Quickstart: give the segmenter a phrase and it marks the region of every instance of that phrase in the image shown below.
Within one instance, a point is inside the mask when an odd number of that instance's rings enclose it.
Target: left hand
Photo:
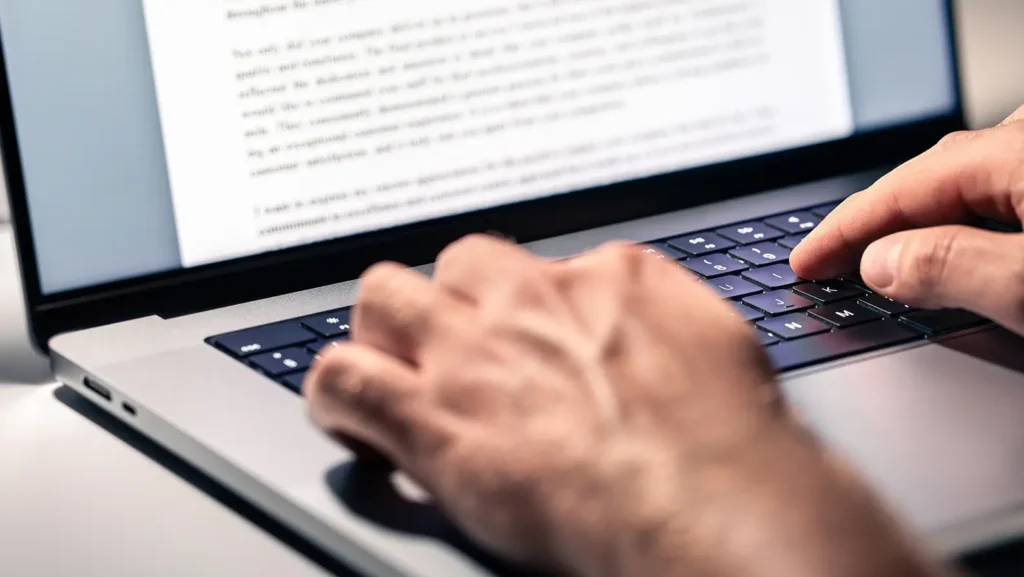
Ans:
[[[550,263],[495,239],[472,236],[442,253],[433,280],[396,265],[378,265],[365,275],[353,322],[354,342],[333,349],[312,370],[305,386],[315,423],[341,438],[353,438],[378,450],[432,493],[443,510],[477,542],[506,557],[580,577],[672,576],[767,577],[934,575],[866,488],[835,465],[785,410],[772,370],[751,329],[734,314],[734,309],[672,260],[654,258],[634,246],[610,246],[567,262]]]

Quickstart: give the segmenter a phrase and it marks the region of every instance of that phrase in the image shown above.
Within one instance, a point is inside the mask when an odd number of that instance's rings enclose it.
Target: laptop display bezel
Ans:
[[[805,147],[469,213],[209,265],[124,280],[56,294],[42,293],[4,54],[0,46],[0,153],[4,165],[30,330],[37,347],[46,351],[46,342],[55,334],[151,315],[173,317],[354,279],[368,266],[380,260],[392,260],[411,265],[427,264],[451,241],[473,232],[495,232],[527,242],[609,224],[868,169],[893,166],[926,149],[947,133],[965,128],[955,9],[951,0],[947,0],[948,32],[955,63],[956,106],[950,113],[822,144]]]

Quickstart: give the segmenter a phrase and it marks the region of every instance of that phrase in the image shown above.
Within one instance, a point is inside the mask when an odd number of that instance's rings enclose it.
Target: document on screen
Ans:
[[[837,0],[143,0],[182,258],[190,266],[642,177],[847,136],[854,128]]]

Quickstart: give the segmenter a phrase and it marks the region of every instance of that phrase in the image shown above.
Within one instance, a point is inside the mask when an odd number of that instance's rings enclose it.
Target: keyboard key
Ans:
[[[765,350],[777,371],[782,372],[838,359],[847,356],[869,352],[918,340],[921,336],[891,320],[886,320],[835,332],[823,334],[791,342],[786,342]]]
[[[317,341],[306,346],[306,348],[311,354],[316,355],[320,354],[325,348],[334,344],[351,340],[350,335],[344,335],[339,337]]]
[[[796,286],[793,290],[799,294],[823,304],[829,304],[861,296],[865,293],[858,288],[840,281],[821,281],[823,282],[809,283]]]
[[[296,393],[302,394],[303,385],[307,372],[301,372],[289,375],[281,379],[282,384]]]
[[[821,333],[827,332],[831,329],[826,325],[803,314],[792,314],[784,316],[768,319],[755,323],[758,327],[782,339],[791,340],[810,336]]]
[[[708,278],[714,278],[733,274],[749,269],[748,265],[735,260],[723,254],[716,254],[683,261],[682,264],[694,272]]]
[[[717,234],[739,244],[752,244],[774,240],[780,238],[784,235],[776,230],[767,226],[760,222],[750,222],[717,230]]]
[[[712,233],[699,233],[673,239],[668,241],[669,246],[694,257],[722,251],[735,247],[735,243],[716,234]]]
[[[774,243],[769,242],[735,248],[728,253],[735,258],[739,259],[755,266],[764,266],[789,261],[790,251]]]
[[[351,310],[339,310],[306,317],[300,320],[301,324],[306,328],[312,330],[322,337],[333,337],[346,334],[351,330],[350,322],[351,314]]]
[[[248,361],[255,367],[272,377],[277,377],[294,372],[307,370],[313,362],[313,356],[303,348],[291,348],[281,351],[254,356]]]
[[[649,244],[639,245],[640,251],[653,257],[664,260],[678,260],[679,257],[674,256],[681,253],[666,246],[660,246]]]
[[[791,235],[808,232],[814,229],[820,222],[819,218],[809,213],[803,212],[799,212],[766,219],[765,223],[772,227]]]
[[[788,249],[793,250],[807,237],[807,234],[802,234],[798,235],[794,235],[788,236],[777,241],[779,245],[780,245]]]
[[[680,260],[687,257],[687,255],[664,244],[656,243],[658,244],[641,245],[641,251],[646,254],[649,254],[657,258],[665,260]]]
[[[769,334],[762,331],[757,331],[758,336],[761,347],[768,347],[779,343],[781,341],[772,335]]]
[[[809,211],[814,215],[821,218],[825,218],[835,210],[842,202],[837,202],[817,207]]]
[[[316,340],[316,335],[304,329],[297,322],[289,322],[250,329],[216,337],[211,341],[214,345],[237,357],[244,358],[266,351],[304,344]]]
[[[957,331],[978,326],[987,322],[984,318],[969,312],[960,310],[945,310],[941,311],[918,311],[901,316],[900,321],[926,333],[930,336]]]
[[[850,272],[840,276],[839,280],[849,283],[861,288],[866,292],[871,292],[871,290],[864,281],[859,272]]]
[[[798,277],[792,270],[788,264],[781,264],[747,271],[741,275],[745,279],[756,283],[769,289],[777,289],[792,286],[804,282],[804,280]]]
[[[977,225],[981,229],[997,232],[1018,234],[1022,232],[1022,227],[1021,223],[1009,223],[996,221],[994,220],[986,219]]]
[[[745,322],[754,322],[765,318],[765,314],[741,303],[736,303],[736,314],[742,318]]]
[[[878,311],[886,315],[894,316],[898,316],[916,311],[917,309],[908,305],[903,304],[878,294],[870,294],[859,299],[861,304]]]
[[[815,303],[803,297],[786,290],[780,290],[749,297],[743,299],[743,303],[771,315],[778,315],[796,312],[808,309],[816,306]]]
[[[846,328],[873,321],[881,320],[884,316],[873,310],[852,302],[839,303],[809,311],[810,315],[829,324],[839,328]]]
[[[723,298],[734,299],[740,298],[763,292],[762,288],[738,277],[734,276],[723,277],[707,282],[707,285],[717,291]]]
[[[701,233],[680,236],[670,240],[641,244],[638,249],[657,258],[675,260],[697,275],[723,298],[731,299],[735,316],[756,325],[758,338],[779,370],[790,370],[855,354],[984,324],[985,319],[964,311],[921,311],[872,293],[855,272],[836,281],[812,283],[798,277],[787,263],[791,253],[838,203],[834,203],[803,211]],[[237,358],[251,368],[272,377],[282,385],[301,395],[308,368],[326,347],[350,340],[351,309],[342,309],[215,337],[206,341]]]

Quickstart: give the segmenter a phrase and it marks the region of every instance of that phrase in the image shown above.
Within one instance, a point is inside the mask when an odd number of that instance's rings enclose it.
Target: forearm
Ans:
[[[951,577],[953,573],[929,558],[858,477],[847,473],[797,431],[785,431],[773,442],[762,444],[743,467],[722,467],[720,476],[706,476],[699,486],[676,487],[677,502],[671,507],[656,505],[658,497],[644,501],[639,514],[623,516],[634,529],[622,532],[613,547],[603,547],[580,577],[823,577]],[[653,486],[649,492],[664,494],[664,490]],[[674,482],[667,476],[659,484]]]

